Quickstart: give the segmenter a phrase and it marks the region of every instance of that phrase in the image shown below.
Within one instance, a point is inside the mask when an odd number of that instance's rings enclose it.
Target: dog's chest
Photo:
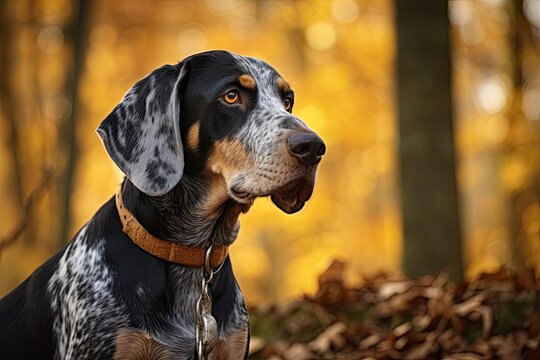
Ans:
[[[180,341],[182,333],[175,336],[168,335],[169,338],[175,338],[168,343],[164,343],[153,336],[139,329],[127,327],[119,329],[115,344],[115,359],[121,359],[134,360],[143,359],[147,360],[154,359],[164,360],[169,359],[190,359],[194,358],[194,343],[184,338]],[[240,359],[244,358],[248,344],[248,333],[249,329],[246,325],[245,327],[229,331],[228,335],[221,334],[216,345],[208,357],[209,360],[217,360]]]
[[[104,239],[97,241],[87,241],[92,232],[91,226],[83,228],[75,240],[67,247],[49,284],[53,311],[55,315],[54,330],[57,347],[54,357],[65,359],[97,359],[105,358],[128,359],[192,359],[195,347],[195,332],[196,304],[201,289],[202,269],[170,268],[166,276],[158,276],[157,282],[162,282],[164,286],[152,286],[137,281],[127,282],[120,277],[119,272],[124,270],[112,267],[107,259],[112,255],[107,252]],[[242,358],[247,345],[248,333],[248,319],[241,293],[234,279],[221,278],[226,292],[221,292],[215,298],[220,340],[211,359]],[[132,289],[121,294],[118,289]]]
[[[163,316],[161,325],[155,326],[156,318],[145,326],[146,332],[139,329],[120,329],[116,348],[120,358],[131,359],[132,357],[127,356],[130,351],[137,353],[160,354],[159,359],[176,358],[190,358],[193,354],[195,346],[196,306],[201,291],[202,269],[187,269],[183,267],[172,268],[170,272],[171,279],[169,291],[172,295],[171,307]],[[222,293],[217,288],[217,295],[214,300],[214,315],[218,322],[218,337],[216,346],[208,359],[243,359],[246,350],[249,334],[248,318],[243,297],[235,281],[229,283],[226,275],[215,280],[220,280],[222,287],[226,287],[226,293]],[[138,349],[134,349],[134,344],[138,344]]]
[[[143,328],[123,327],[118,330],[115,343],[115,359],[194,359],[195,339],[195,312],[196,296],[191,296],[183,299],[184,305],[175,307],[175,312],[167,314],[160,325],[148,324]],[[219,332],[216,346],[208,358],[209,360],[228,359],[243,359],[248,345],[249,329],[247,316],[242,303],[234,303],[234,307],[230,308],[231,312],[223,323],[219,323]]]

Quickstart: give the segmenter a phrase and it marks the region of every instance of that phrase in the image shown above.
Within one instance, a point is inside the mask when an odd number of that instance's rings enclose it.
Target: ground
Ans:
[[[382,275],[366,280],[361,286],[353,287],[346,284],[344,280],[345,263],[335,262],[320,276],[318,292],[287,305],[264,304],[251,309],[252,334],[251,359],[451,359],[461,360],[492,359],[540,359],[540,312],[539,281],[532,270],[524,270],[514,273],[504,269],[492,274],[485,274],[473,280],[456,284],[448,281],[445,275],[423,277],[418,279],[393,279]]]

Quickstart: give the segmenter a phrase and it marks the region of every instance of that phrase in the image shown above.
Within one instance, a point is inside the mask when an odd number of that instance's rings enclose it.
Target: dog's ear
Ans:
[[[136,187],[144,193],[154,196],[163,195],[172,189],[180,180],[183,174],[184,158],[180,132],[180,104],[187,77],[187,70],[186,61],[174,66],[166,65],[154,71],[145,78],[136,83],[126,94],[122,100],[99,126],[97,131],[110,157]]]

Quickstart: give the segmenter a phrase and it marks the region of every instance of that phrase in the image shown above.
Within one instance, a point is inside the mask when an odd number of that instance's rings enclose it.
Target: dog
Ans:
[[[90,221],[84,225],[67,245],[35,271],[30,277],[0,301],[0,347],[4,359],[186,359],[203,358],[196,342],[202,280],[206,278],[211,305],[211,314],[217,324],[217,338],[205,359],[247,359],[249,342],[249,320],[243,296],[235,279],[227,249],[236,239],[239,229],[238,217],[249,210],[255,198],[270,196],[274,204],[285,213],[296,213],[312,195],[318,165],[326,149],[322,139],[296,116],[292,115],[295,95],[288,83],[269,64],[257,59],[217,50],[192,55],[175,65],[166,65],[157,69],[135,84],[96,130],[109,155],[125,176],[119,192],[100,208]]]

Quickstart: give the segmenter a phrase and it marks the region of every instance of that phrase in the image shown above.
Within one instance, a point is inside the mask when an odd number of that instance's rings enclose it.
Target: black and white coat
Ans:
[[[110,156],[126,176],[122,186],[124,203],[147,230],[156,237],[192,246],[208,247],[212,244],[232,244],[237,236],[239,214],[248,210],[257,196],[270,196],[279,208],[288,213],[299,211],[310,197],[313,190],[317,165],[325,151],[323,141],[299,119],[291,114],[294,98],[289,86],[271,66],[259,60],[223,51],[212,51],[191,56],[174,66],[165,65],[134,85],[97,130]],[[203,269],[182,266],[156,258],[140,249],[122,230],[113,197],[85,224],[68,244],[39,268],[23,283],[0,301],[0,342],[2,359],[192,359],[195,355],[195,307],[203,274]],[[239,359],[247,357],[249,338],[248,316],[243,298],[228,257],[211,284],[212,312],[218,323],[219,342],[210,359]]]

